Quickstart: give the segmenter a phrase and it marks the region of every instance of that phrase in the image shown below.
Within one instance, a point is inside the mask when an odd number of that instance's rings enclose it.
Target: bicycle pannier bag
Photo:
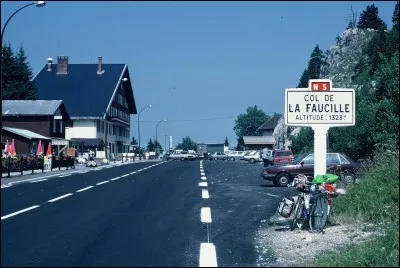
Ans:
[[[286,218],[290,217],[293,207],[294,203],[294,199],[290,197],[284,197],[281,201],[278,208],[278,212],[281,216]]]

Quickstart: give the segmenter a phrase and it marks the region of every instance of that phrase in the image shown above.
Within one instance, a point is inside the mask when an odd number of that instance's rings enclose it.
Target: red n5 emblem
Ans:
[[[311,90],[314,91],[330,91],[330,83],[328,82],[311,82]]]

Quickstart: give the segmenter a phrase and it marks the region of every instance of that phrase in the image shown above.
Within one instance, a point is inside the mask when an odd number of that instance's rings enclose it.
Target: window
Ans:
[[[53,133],[56,133],[56,121],[57,120],[53,119]]]
[[[311,154],[303,160],[304,164],[313,165],[314,163],[314,156],[315,155]]]
[[[326,158],[327,164],[340,164],[340,162],[339,158],[337,154],[327,154],[327,160]]]
[[[341,154],[339,154],[340,162],[343,164],[350,164],[348,160],[344,158]]]
[[[100,132],[100,120],[97,120],[97,132]]]
[[[101,121],[101,133],[104,133],[104,121]]]
[[[64,125],[62,120],[60,120],[60,133],[61,133],[65,132],[62,130],[64,130],[64,126],[62,125]]]

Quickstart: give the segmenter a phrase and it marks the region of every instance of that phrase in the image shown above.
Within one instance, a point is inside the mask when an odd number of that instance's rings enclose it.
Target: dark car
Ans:
[[[284,165],[275,165],[263,168],[262,170],[261,177],[266,180],[271,181],[277,186],[287,186],[287,184],[291,183],[295,176],[299,174],[305,174],[306,176],[313,177],[314,175],[314,153],[304,153],[296,158],[292,163]],[[355,172],[359,169],[361,164],[354,161],[345,155],[341,153],[327,153],[327,169],[334,168],[340,165],[341,171],[346,171],[349,173],[345,176],[353,176],[353,180],[355,177]]]

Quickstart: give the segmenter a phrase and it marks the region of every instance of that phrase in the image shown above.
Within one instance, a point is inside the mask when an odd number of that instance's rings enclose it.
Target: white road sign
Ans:
[[[344,89],[338,88],[331,91],[312,91],[309,89],[300,88],[298,89],[286,89],[285,96],[285,124],[291,126],[309,126],[318,125],[341,126],[355,125],[355,106],[354,89]]]

